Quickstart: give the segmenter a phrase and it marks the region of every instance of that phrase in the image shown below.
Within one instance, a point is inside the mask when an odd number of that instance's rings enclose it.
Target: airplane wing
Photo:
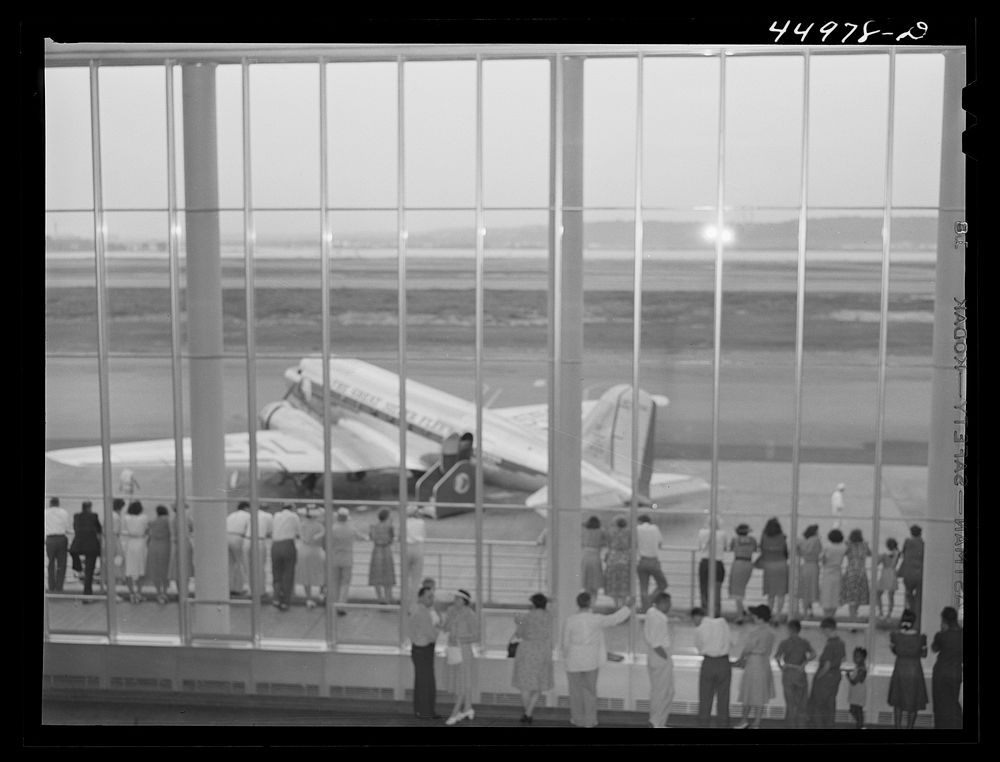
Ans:
[[[331,471],[337,473],[353,473],[361,471],[396,468],[398,464],[398,449],[374,442],[370,432],[351,425],[331,425]],[[293,473],[323,473],[323,449],[305,440],[277,430],[256,431],[258,468],[263,471],[277,471]],[[149,441],[111,444],[111,462],[116,467],[150,467],[174,465],[174,439],[161,439]],[[100,446],[49,451],[45,456],[59,463],[76,467],[101,465],[103,456]],[[249,433],[225,434],[225,459],[227,469],[247,468],[249,464]],[[183,438],[184,462],[191,463],[191,444],[189,438]],[[425,466],[416,457],[408,456],[408,468],[424,470]]]

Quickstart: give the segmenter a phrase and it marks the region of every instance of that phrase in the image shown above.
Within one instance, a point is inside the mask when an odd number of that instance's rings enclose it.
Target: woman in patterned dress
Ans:
[[[584,525],[581,536],[582,546],[581,560],[582,584],[583,589],[591,595],[592,600],[596,600],[598,590],[604,587],[604,574],[601,557],[601,550],[608,540],[597,516],[591,516]]]
[[[878,562],[881,566],[881,571],[877,581],[877,594],[878,617],[883,618],[883,593],[887,593],[888,607],[886,618],[891,618],[894,606],[894,599],[895,593],[898,588],[898,578],[896,572],[896,568],[900,555],[897,541],[893,538],[887,538],[886,543],[887,552],[879,555]]]
[[[389,520],[391,515],[388,509],[383,508],[378,514],[379,523],[371,526],[369,530],[369,536],[375,546],[372,551],[369,570],[369,584],[374,586],[378,602],[387,605],[390,601],[393,587],[396,583],[394,564],[391,548],[394,538],[394,528]]]
[[[850,619],[857,619],[859,605],[868,605],[870,601],[869,584],[866,571],[866,560],[871,554],[870,546],[864,541],[861,529],[855,529],[850,532],[845,554],[847,561],[847,567],[843,575],[841,590],[841,604],[848,604]]]
[[[770,627],[771,611],[765,604],[748,608],[753,625],[747,636],[741,655],[735,665],[744,669],[740,687],[739,699],[743,706],[742,713],[743,719],[735,728],[759,728],[765,705],[776,695],[770,661],[775,642],[775,631]]]
[[[325,528],[320,519],[323,510],[314,505],[308,505],[305,510],[300,525],[297,553],[296,574],[299,583],[303,585],[307,608],[315,608],[316,602],[312,596],[312,588],[316,587],[322,601],[325,588],[326,555],[324,546]]]
[[[533,608],[515,617],[516,629],[514,638],[519,641],[513,669],[512,685],[521,691],[524,712],[520,722],[531,725],[533,711],[543,692],[551,690],[554,684],[553,671],[552,616],[546,609],[548,598],[539,592],[529,598]]]
[[[814,524],[807,527],[801,540],[797,543],[797,555],[799,562],[797,585],[797,597],[800,602],[804,616],[813,617],[813,606],[819,599],[819,559],[822,548],[822,544],[818,535],[818,525]]]
[[[921,659],[927,655],[927,637],[915,630],[916,614],[908,609],[902,613],[899,630],[890,633],[891,650],[897,656],[889,685],[888,702],[894,709],[894,728],[901,728],[902,714],[905,710],[907,716],[907,729],[912,729],[915,724],[917,712],[926,708],[928,698]]]
[[[824,546],[820,554],[820,603],[825,618],[829,618],[834,616],[841,602],[840,593],[843,560],[846,553],[846,548],[843,542],[844,537],[840,529],[833,529],[828,534],[829,545]]]
[[[607,543],[608,549],[605,559],[604,589],[606,594],[614,600],[614,606],[616,610],[621,607],[630,593],[631,575],[630,550],[631,546],[631,533],[628,527],[627,519],[620,515],[615,518],[613,526],[608,533]]]

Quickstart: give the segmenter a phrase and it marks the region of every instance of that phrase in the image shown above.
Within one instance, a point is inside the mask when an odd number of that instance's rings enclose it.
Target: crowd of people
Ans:
[[[840,608],[846,606],[849,619],[858,619],[860,606],[871,606],[869,559],[873,559],[879,571],[875,592],[878,619],[891,619],[900,582],[904,582],[905,606],[919,617],[923,562],[922,528],[914,524],[901,550],[897,540],[891,537],[884,542],[886,550],[875,559],[861,529],[855,528],[846,535],[838,528],[830,529],[824,543],[819,536],[819,524],[809,524],[796,544],[797,584],[794,592],[790,590],[789,540],[777,518],[772,517],[764,525],[759,540],[748,523],[738,523],[731,537],[716,523],[710,527],[708,518],[698,535],[698,580],[701,608],[709,609],[710,543],[715,543],[714,616],[721,616],[724,580],[728,580],[728,594],[735,604],[737,623],[748,622],[751,616],[746,606],[747,591],[756,571],[760,570],[764,602],[778,620],[785,617],[785,605],[793,596],[803,617],[816,619],[836,616]],[[625,515],[615,516],[607,529],[596,514],[587,519],[582,528],[581,576],[583,589],[596,601],[599,591],[612,598],[616,609],[628,594],[631,535]],[[654,597],[668,588],[658,552],[663,544],[662,534],[648,514],[641,514],[636,525],[636,568],[642,612],[647,611]],[[728,571],[724,561],[726,554],[733,554]],[[650,592],[650,581],[656,584]]]

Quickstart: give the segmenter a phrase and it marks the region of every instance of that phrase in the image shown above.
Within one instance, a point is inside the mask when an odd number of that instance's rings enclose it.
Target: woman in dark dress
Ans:
[[[83,594],[89,596],[93,594],[92,587],[97,558],[101,555],[101,538],[102,528],[98,517],[92,510],[92,501],[84,501],[80,512],[75,515],[73,521],[74,538],[70,547],[70,553],[74,559],[74,567],[78,558],[82,556],[84,577]],[[85,599],[84,603],[90,603]]]
[[[369,529],[369,536],[374,544],[369,565],[369,584],[373,586],[379,603],[388,605],[391,601],[392,589],[396,582],[394,562],[391,546],[394,540],[395,530],[390,520],[392,515],[388,509],[382,508],[378,514],[379,523],[372,525]]]
[[[770,518],[763,531],[760,546],[761,552],[760,563],[763,570],[763,590],[769,608],[775,617],[781,615],[788,590],[788,552],[787,539],[777,518]]]
[[[591,516],[583,526],[581,540],[582,544],[581,563],[582,588],[590,594],[592,600],[596,600],[599,589],[604,589],[604,573],[601,556],[601,549],[607,545],[607,536],[601,525],[600,519],[596,516]]]
[[[915,724],[917,712],[926,708],[928,698],[922,665],[920,660],[927,655],[927,646],[926,635],[920,633],[915,630],[916,615],[910,610],[905,610],[902,615],[898,631],[890,633],[891,650],[897,656],[889,687],[888,702],[894,709],[894,727],[900,729],[903,711],[907,714],[907,729],[912,729]]]
[[[728,549],[734,553],[735,557],[729,576],[729,592],[731,597],[735,599],[738,617],[736,622],[741,623],[746,617],[743,600],[746,596],[746,588],[753,571],[752,557],[758,547],[756,539],[750,534],[750,527],[743,522],[735,528],[736,535],[731,541]]]
[[[171,524],[167,508],[163,505],[157,505],[156,510],[156,517],[149,526],[146,576],[155,587],[157,600],[161,605],[166,603],[169,584],[170,559],[171,555]]]
[[[949,606],[942,610],[941,619],[942,629],[933,638],[931,649],[938,654],[932,671],[932,699],[935,728],[961,729],[963,725],[963,711],[959,699],[962,681],[963,661],[963,632],[958,623],[958,615],[956,609]]]
[[[811,727],[819,728],[833,728],[836,705],[836,699],[841,679],[841,665],[846,657],[845,643],[836,635],[836,620],[828,616],[820,624],[821,632],[826,639],[826,644],[819,660],[819,665],[813,680],[811,693],[808,702]]]

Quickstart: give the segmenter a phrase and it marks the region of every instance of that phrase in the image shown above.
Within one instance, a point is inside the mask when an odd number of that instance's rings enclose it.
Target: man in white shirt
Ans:
[[[229,514],[226,521],[229,567],[229,585],[230,595],[242,595],[247,583],[247,547],[249,543],[246,537],[250,524],[250,504],[243,500],[238,506],[237,510]]]
[[[626,621],[631,613],[632,598],[626,599],[626,605],[609,615],[594,614],[591,610],[591,595],[583,591],[577,597],[578,613],[569,616],[564,623],[562,638],[562,653],[568,678],[571,719],[571,724],[580,727],[593,727],[597,725],[597,683],[599,668],[608,661],[604,630]]]
[[[328,599],[332,598],[334,603],[347,602],[349,595],[349,591],[353,568],[353,546],[355,540],[365,541],[369,538],[358,531],[350,520],[350,511],[345,507],[340,507],[336,513],[336,521],[331,529],[329,563],[331,567],[331,589],[328,594]],[[346,609],[337,608],[337,616],[346,616]]]
[[[655,580],[657,587],[653,597],[666,590],[667,584],[659,559],[658,551],[662,544],[662,536],[658,527],[652,523],[648,514],[639,515],[636,529],[639,560],[637,564],[637,570],[642,611],[648,610],[649,604],[648,586],[650,577]]]
[[[434,650],[441,624],[441,618],[434,609],[433,589],[425,586],[418,590],[417,601],[412,607],[409,615],[408,630],[411,642],[411,658],[414,668],[414,685],[413,692],[414,712],[417,717],[423,719],[441,719],[436,710],[436,688],[434,668]]]
[[[68,512],[60,506],[59,498],[52,497],[44,515],[46,553],[48,560],[48,588],[50,593],[62,593],[67,569],[67,557],[69,545],[68,535],[72,532],[72,524]]]
[[[415,599],[420,587],[420,582],[422,578],[424,561],[424,546],[426,539],[426,523],[418,506],[411,504],[407,506],[405,570],[407,577],[408,596]]]
[[[273,518],[271,555],[274,596],[274,605],[282,611],[287,611],[294,592],[295,568],[297,557],[295,541],[299,535],[300,521],[292,505],[287,502]]]
[[[831,511],[833,518],[833,523],[832,528],[839,529],[841,525],[841,517],[844,511],[844,494],[846,487],[844,483],[839,483],[831,496]]]
[[[704,610],[709,611],[709,574],[711,522],[710,517],[706,517],[705,523],[698,533],[698,549],[699,565],[698,569],[701,606]],[[715,594],[714,613],[716,617],[721,616],[721,589],[725,574],[725,569],[722,559],[727,543],[727,534],[719,525],[717,518],[715,524],[715,571],[714,590]]]
[[[695,607],[690,613],[695,627],[694,639],[696,649],[703,657],[699,678],[699,724],[703,727],[709,727],[713,700],[717,700],[717,723],[719,727],[729,728],[729,710],[731,675],[730,651],[731,643],[731,634],[727,620],[720,617],[710,618],[705,616],[705,610]]]
[[[674,695],[674,679],[671,655],[672,640],[668,616],[671,605],[671,595],[662,591],[653,600],[652,605],[646,613],[643,632],[647,645],[647,667],[650,683],[650,701],[649,718],[651,727],[658,728],[666,727],[670,704]]]
[[[263,507],[259,505],[257,513],[257,548],[251,548],[252,542],[252,523],[248,522],[246,532],[247,548],[255,553],[253,561],[255,565],[252,594],[263,600],[266,591],[265,578],[265,569],[268,563],[269,556],[268,549],[268,543],[273,531],[273,515]]]

